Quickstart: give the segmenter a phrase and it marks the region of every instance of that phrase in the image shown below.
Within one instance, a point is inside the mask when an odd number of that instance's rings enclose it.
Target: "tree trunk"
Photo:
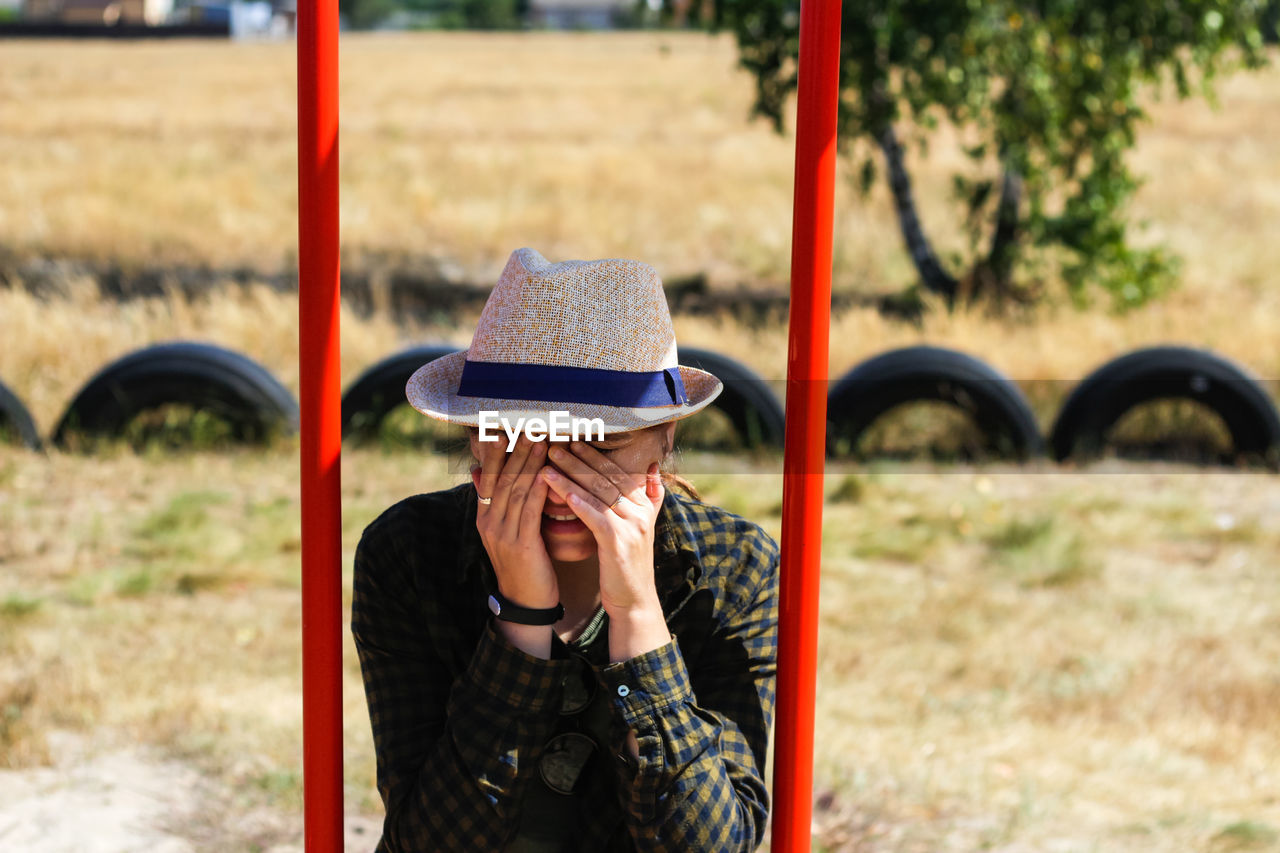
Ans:
[[[976,264],[973,277],[974,291],[992,291],[999,300],[1018,295],[1012,281],[1012,271],[1015,254],[1015,244],[1018,234],[1018,209],[1021,197],[1022,178],[1015,172],[1006,167],[1002,180],[1001,192],[996,213],[996,223],[987,257]]]
[[[950,309],[958,298],[968,302],[983,293],[990,292],[999,300],[1027,301],[1033,295],[1015,288],[1012,279],[1013,265],[1016,255],[1022,182],[1019,174],[1006,168],[1003,174],[996,216],[996,225],[986,257],[976,261],[972,270],[959,280],[943,268],[923,228],[915,201],[910,178],[905,166],[901,145],[892,126],[888,126],[878,140],[885,157],[899,225],[910,256],[925,288],[944,297]]]
[[[1003,175],[1002,186],[997,212],[996,227],[993,237],[987,263],[999,280],[1006,285],[1011,283],[1012,267],[1015,254],[1013,250],[1018,231],[1018,209],[1021,197],[1022,185],[1020,175],[1006,167]]]
[[[923,230],[912,191],[911,181],[904,164],[902,149],[892,125],[887,125],[878,140],[886,160],[890,184],[901,231],[911,258],[926,289],[944,296],[949,306],[953,305],[959,286],[959,282],[943,268]]]
[[[1035,301],[1039,294],[1036,286],[1020,287],[1013,282],[1013,267],[1017,254],[1016,245],[1019,234],[1019,207],[1022,191],[1022,182],[1019,174],[1006,167],[1002,180],[1001,192],[996,213],[996,225],[987,256],[976,263],[971,274],[962,285],[966,297],[971,298],[983,292],[991,293],[999,305],[1009,301],[1025,304]]]

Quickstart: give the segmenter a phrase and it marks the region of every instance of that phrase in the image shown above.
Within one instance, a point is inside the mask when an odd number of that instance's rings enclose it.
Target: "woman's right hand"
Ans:
[[[478,504],[476,524],[483,543],[492,563],[502,595],[518,606],[539,609],[554,607],[559,603],[557,579],[541,535],[542,515],[548,487],[543,478],[536,476],[545,460],[546,442],[532,442],[522,434],[509,455],[503,441],[479,443],[481,467],[471,470],[478,496],[491,497],[491,504]],[[526,627],[499,621],[502,628]],[[547,630],[542,628],[539,634],[549,634]]]

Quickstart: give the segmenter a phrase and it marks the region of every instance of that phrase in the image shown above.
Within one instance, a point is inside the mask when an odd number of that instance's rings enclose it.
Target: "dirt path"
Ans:
[[[231,808],[232,793],[184,763],[163,758],[145,749],[127,749],[85,758],[65,756],[51,767],[0,771],[0,850],[48,853],[195,853],[199,851],[251,849],[275,853],[301,853],[301,817],[262,809],[247,811]],[[349,853],[373,850],[379,833],[378,823],[362,816],[347,816],[345,850]]]

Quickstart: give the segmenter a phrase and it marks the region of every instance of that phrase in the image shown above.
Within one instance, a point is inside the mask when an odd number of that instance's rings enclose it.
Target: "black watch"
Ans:
[[[507,600],[498,592],[489,596],[487,605],[496,618],[521,625],[547,626],[553,625],[563,617],[565,612],[562,603],[550,608],[538,609],[522,607]]]

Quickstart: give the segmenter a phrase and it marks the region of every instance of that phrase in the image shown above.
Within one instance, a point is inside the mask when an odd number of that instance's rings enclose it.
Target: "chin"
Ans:
[[[593,537],[587,537],[588,541],[582,542],[567,542],[563,541],[549,542],[544,541],[550,558],[555,561],[563,563],[578,562],[595,556],[598,549]]]

